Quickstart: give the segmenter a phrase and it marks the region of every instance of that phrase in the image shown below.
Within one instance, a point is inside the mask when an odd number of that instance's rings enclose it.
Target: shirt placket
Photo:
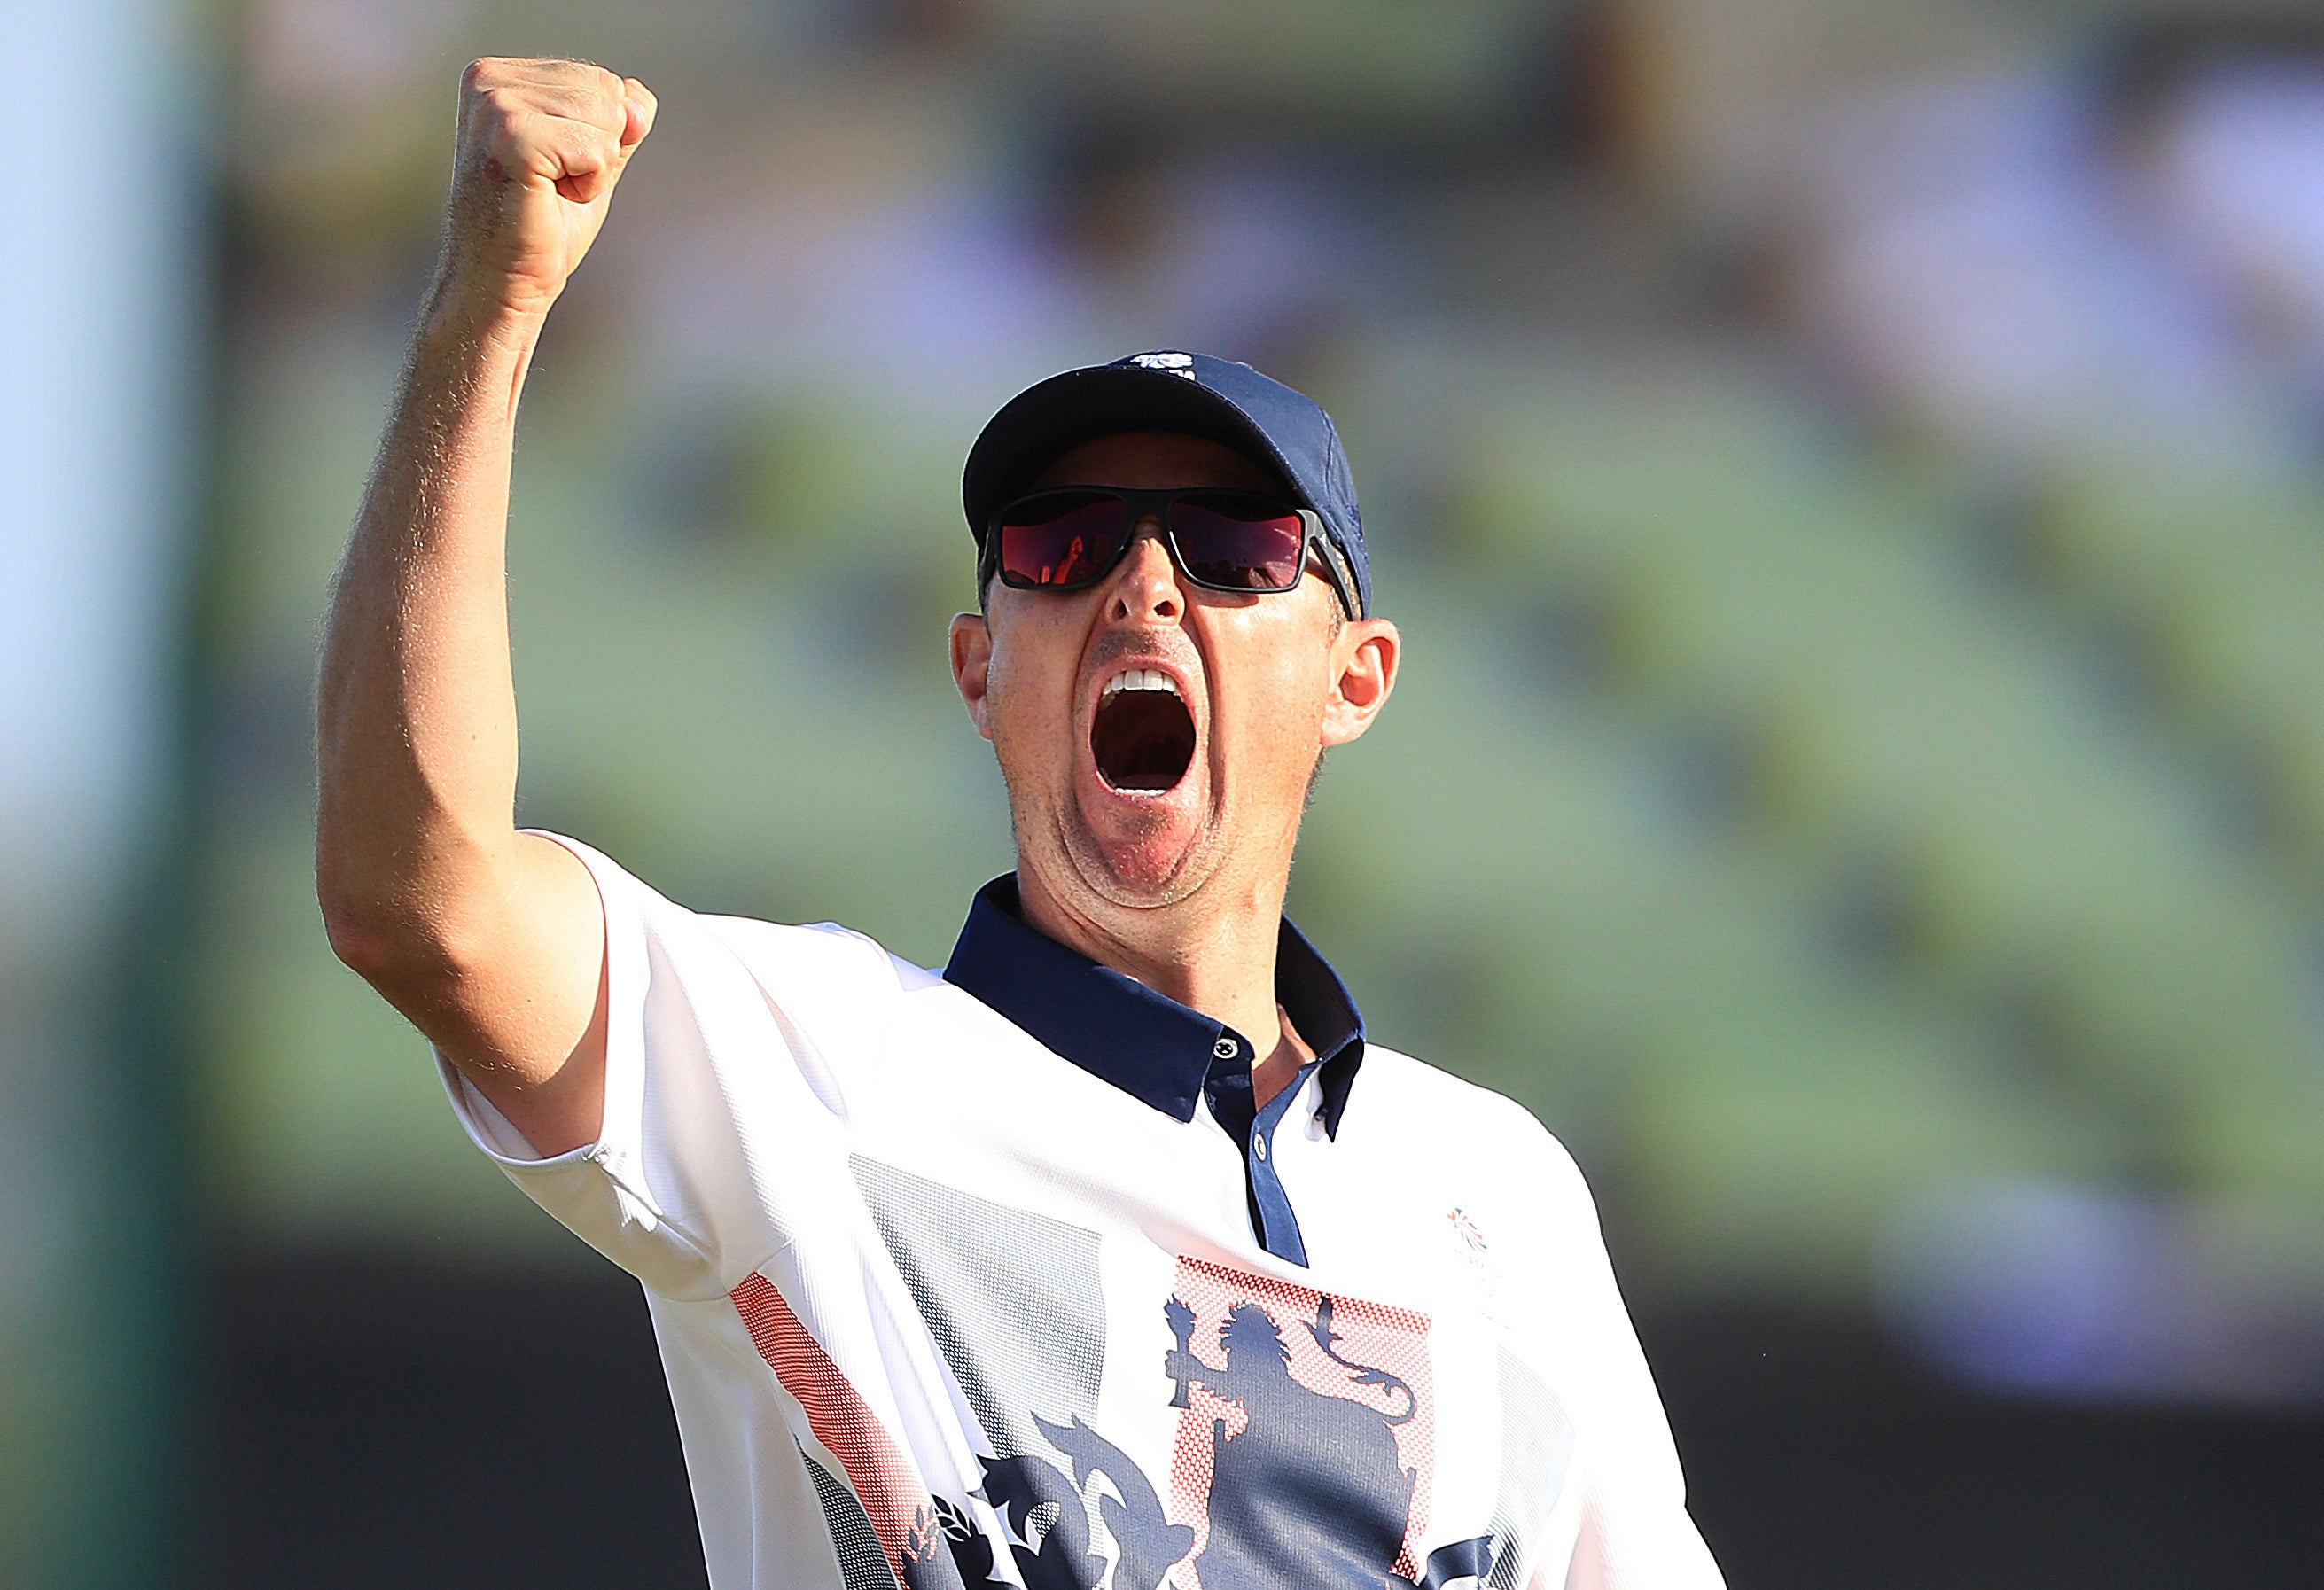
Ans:
[[[1298,1222],[1276,1167],[1275,1132],[1303,1091],[1316,1062],[1310,1062],[1291,1082],[1260,1107],[1256,1106],[1250,1074],[1253,1050],[1248,1040],[1231,1028],[1222,1028],[1213,1047],[1213,1062],[1204,1089],[1214,1118],[1240,1148],[1246,1183],[1247,1203],[1254,1234],[1267,1252],[1303,1266],[1308,1263]]]

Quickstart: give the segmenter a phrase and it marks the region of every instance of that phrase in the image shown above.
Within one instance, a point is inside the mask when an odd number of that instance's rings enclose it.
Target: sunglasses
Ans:
[[[1353,576],[1314,512],[1259,493],[1213,489],[1146,490],[1074,485],[1039,492],[1019,499],[996,512],[983,541],[981,576],[997,575],[1011,588],[1065,593],[1086,589],[1108,576],[1135,542],[1138,524],[1150,517],[1160,521],[1162,543],[1179,574],[1194,585],[1224,593],[1285,593],[1299,585],[1313,550],[1348,616],[1357,617]]]

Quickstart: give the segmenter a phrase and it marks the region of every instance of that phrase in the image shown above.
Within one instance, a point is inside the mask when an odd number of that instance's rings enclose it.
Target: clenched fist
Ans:
[[[437,309],[488,322],[499,318],[538,319],[551,306],[596,236],[620,175],[653,124],[657,101],[641,83],[580,60],[486,59],[473,61],[463,74],[448,229],[436,298]]]

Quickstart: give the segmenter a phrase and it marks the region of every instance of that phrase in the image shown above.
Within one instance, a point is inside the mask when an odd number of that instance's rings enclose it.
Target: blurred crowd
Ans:
[[[416,1043],[327,959],[307,897],[304,700],[315,611],[430,259],[456,67],[474,51],[582,52],[647,78],[666,109],[540,357],[520,459],[513,574],[528,820],[577,831],[692,904],[853,923],[936,962],[973,885],[1008,864],[998,781],[947,694],[941,620],[972,599],[956,469],[981,416],[1041,372],[1144,346],[1194,346],[1250,360],[1314,391],[1344,420],[1391,611],[1413,639],[1408,700],[1325,777],[1295,885],[1294,912],[1348,966],[1378,1031],[1523,1098],[1583,1154],[1642,1290],[1758,1291],[1885,1310],[1907,1337],[1967,1374],[2071,1389],[2305,1395],[2324,1309],[2324,31],[2298,11],[1650,1],[1590,5],[919,3],[560,6],[275,0],[244,8],[230,43],[220,507],[207,612],[204,1110],[224,1218],[248,1231],[553,1243],[455,1141]]]

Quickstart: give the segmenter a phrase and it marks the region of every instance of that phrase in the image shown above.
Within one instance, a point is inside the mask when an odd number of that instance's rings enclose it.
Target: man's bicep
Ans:
[[[599,1135],[603,1119],[609,1017],[607,916],[597,883],[582,859],[566,846],[533,833],[519,833],[510,878],[499,898],[479,908],[474,937],[439,1012],[410,1013],[442,1053],[541,1156],[552,1156],[592,1143]]]

